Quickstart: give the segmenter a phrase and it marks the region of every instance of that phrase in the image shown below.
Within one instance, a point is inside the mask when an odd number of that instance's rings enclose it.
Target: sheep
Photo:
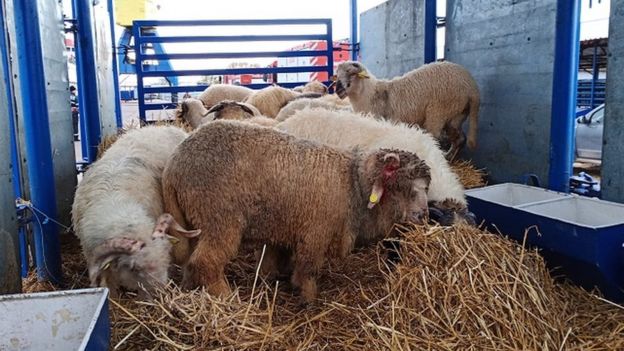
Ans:
[[[328,89],[322,82],[316,81],[310,81],[304,85],[301,91],[303,93],[318,93],[323,95],[327,94],[328,90]]]
[[[198,97],[207,109],[209,109],[220,101],[227,100],[231,100],[241,102],[251,95],[254,91],[251,89],[246,87],[226,84],[214,84],[210,86]]]
[[[280,122],[284,121],[289,118],[297,112],[307,107],[314,108],[324,108],[330,110],[343,110],[347,111],[351,108],[338,107],[331,103],[321,99],[307,98],[297,98],[289,103],[280,110],[275,119]]]
[[[281,108],[285,106],[290,101],[295,99],[299,94],[289,89],[287,89],[277,86],[272,86],[261,89],[255,92],[245,100],[243,102],[253,105],[260,111],[262,115],[266,117],[275,118],[279,112]]]
[[[190,125],[192,129],[198,128],[201,124],[205,123],[204,118],[206,118],[208,114],[209,110],[205,108],[205,107],[201,100],[193,98],[188,98],[183,101],[179,106],[176,112],[176,119],[180,119],[186,121]]]
[[[307,108],[296,112],[294,116],[285,121],[278,124],[276,128],[297,137],[324,143],[333,146],[345,149],[349,149],[357,146],[365,150],[373,150],[381,148],[399,149],[414,153],[430,167],[431,181],[427,195],[430,202],[430,210],[432,218],[444,225],[449,225],[455,223],[465,223],[474,224],[474,217],[468,210],[463,187],[457,176],[451,169],[445,157],[436,140],[428,133],[415,126],[411,127],[403,123],[385,120],[369,116],[365,117],[357,113],[342,111],[334,111],[318,108]]]
[[[107,286],[115,296],[121,287],[138,291],[144,297],[154,286],[167,283],[172,243],[176,239],[169,234],[191,237],[198,235],[199,231],[187,231],[176,222],[170,214],[163,212],[161,177],[166,161],[177,145],[188,136],[178,128],[170,126],[153,126],[129,131],[120,137],[85,173],[77,188],[72,209],[72,222],[75,233],[80,240],[83,252],[87,262],[91,286]]]
[[[205,118],[209,121],[212,120],[222,119],[241,120],[250,118],[261,115],[260,111],[257,108],[250,104],[228,100],[223,100],[209,109]]]
[[[470,149],[476,148],[479,105],[479,91],[476,82],[467,70],[458,64],[447,62],[430,63],[391,80],[377,80],[360,62],[346,61],[337,67],[336,93],[341,97],[348,96],[355,112],[371,113],[393,120],[421,126],[439,140],[444,130],[450,142],[453,158],[464,145],[466,138],[461,128],[468,115],[470,119],[467,143]]]
[[[352,106],[348,97],[345,97],[341,99],[337,94],[327,94],[323,96],[322,96],[319,100],[327,102],[339,108],[343,108],[353,110]]]
[[[381,149],[372,152],[344,151],[306,140],[301,140],[277,130],[234,121],[216,121],[203,126],[177,147],[166,166],[163,175],[163,195],[166,208],[180,223],[198,227],[203,232],[184,268],[183,287],[205,286],[210,294],[227,294],[230,290],[224,275],[224,267],[237,253],[241,241],[253,245],[268,244],[277,249],[292,251],[293,271],[291,281],[307,303],[316,297],[316,278],[326,257],[344,257],[350,252],[356,240],[380,241],[396,222],[419,221],[427,214],[426,190],[430,180],[428,168],[416,155],[398,150]]]

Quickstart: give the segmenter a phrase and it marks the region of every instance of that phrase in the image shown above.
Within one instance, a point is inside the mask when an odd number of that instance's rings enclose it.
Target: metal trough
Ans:
[[[102,288],[0,296],[0,350],[7,351],[20,350],[31,350],[35,351],[48,350],[74,350],[103,351],[108,350],[110,339],[110,324],[108,312],[108,289]]]
[[[484,221],[488,229],[498,231],[522,242],[526,228],[537,228],[528,232],[527,241],[529,245],[539,247],[549,266],[555,275],[563,275],[578,284],[588,289],[598,287],[606,297],[615,301],[624,301],[624,205],[575,195],[569,195],[523,185],[507,183],[478,189],[473,189],[466,192],[470,209],[476,216],[479,222]]]

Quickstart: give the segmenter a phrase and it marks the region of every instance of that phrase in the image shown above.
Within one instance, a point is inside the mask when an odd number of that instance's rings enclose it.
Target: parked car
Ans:
[[[575,126],[576,133],[575,138],[575,151],[576,157],[597,160],[601,160],[602,156],[603,128],[604,105],[603,103],[586,114],[577,118]]]

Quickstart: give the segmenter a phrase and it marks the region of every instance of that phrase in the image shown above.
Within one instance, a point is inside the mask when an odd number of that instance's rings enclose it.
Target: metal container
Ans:
[[[6,351],[21,350],[45,351],[62,350],[72,350],[104,351],[108,350],[110,339],[110,325],[108,309],[108,288],[95,288],[93,289],[70,290],[64,291],[0,296],[0,350]]]
[[[617,301],[624,301],[624,205],[575,195],[564,194],[528,186],[508,183],[466,191],[470,210],[475,213],[479,222],[483,221],[489,229],[505,234],[521,242],[527,229],[534,228],[527,232],[527,244],[540,248],[549,267],[554,270],[554,275],[562,275],[587,289],[598,287],[607,298]]]

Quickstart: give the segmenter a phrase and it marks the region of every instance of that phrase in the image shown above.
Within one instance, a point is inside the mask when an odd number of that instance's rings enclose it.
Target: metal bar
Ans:
[[[254,74],[290,73],[303,72],[316,72],[327,71],[333,67],[325,66],[302,66],[298,67],[286,67],[264,68],[248,68],[230,69],[184,70],[152,71],[141,71],[141,77],[159,77],[182,76],[222,75]],[[137,67],[137,74],[140,68]]]
[[[290,41],[313,40],[321,40],[325,38],[326,34],[315,34],[311,35],[253,35],[231,36],[188,36],[152,37],[142,36],[137,39],[135,36],[135,41],[142,43],[180,43],[203,42],[244,42],[267,41]]]
[[[426,0],[425,4],[424,35],[424,59],[425,63],[430,63],[436,61],[436,37],[437,25],[436,4],[437,0]]]
[[[214,53],[188,53],[166,54],[143,54],[143,60],[164,60],[187,59],[211,59],[234,58],[240,58],[281,57],[308,57],[325,56],[328,51],[320,50],[307,51],[304,50],[300,51],[280,51],[258,52],[236,52]]]
[[[574,150],[574,123],[579,52],[579,37],[581,0],[558,0],[557,5],[554,66],[550,144],[549,188],[556,191],[569,192],[569,179],[572,174],[572,170]]]
[[[96,50],[94,45],[95,37],[93,22],[93,12],[92,1],[78,0],[72,0],[75,17],[77,21],[76,62],[76,66],[78,82],[80,119],[84,126],[82,138],[84,139],[86,155],[83,153],[83,158],[90,163],[95,161],[97,153],[97,147],[100,142],[101,132],[100,124],[98,87],[97,83],[98,79],[97,70]]]
[[[137,80],[137,94],[138,98],[139,118],[142,122],[146,120],[145,111],[146,111],[145,106],[143,76],[142,63],[143,59],[142,54],[141,45],[136,39],[139,35],[140,27],[136,25],[137,20],[133,26],[133,36],[135,39],[134,43],[135,55],[135,69]]]
[[[133,21],[133,25],[137,25],[143,27],[166,26],[230,26],[253,25],[312,25],[314,24],[325,25],[331,21],[331,19],[323,18],[318,18],[316,19],[261,19],[239,20],[139,20]]]
[[[145,86],[143,90],[145,94],[156,93],[177,93],[198,91],[202,91],[209,87],[204,85],[199,85],[195,86],[174,86],[176,87],[167,86],[151,87]],[[258,89],[274,85],[269,83],[255,83],[257,84],[242,85],[252,89]],[[288,83],[278,83],[278,85],[283,87],[290,88],[305,84],[308,82],[290,82]],[[329,84],[329,81],[324,83]]]
[[[119,82],[119,75],[117,46],[116,44],[117,40],[115,32],[115,16],[114,12],[115,8],[115,0],[108,0],[109,22],[111,34],[112,54],[112,73],[114,92],[116,125],[119,129],[123,127],[120,93]]]
[[[334,68],[333,45],[333,33],[332,22],[330,21],[326,26],[327,30],[327,34],[325,39],[327,42],[327,53],[328,63],[326,69],[328,73],[328,79],[330,80],[334,73]],[[320,66],[322,67],[320,68],[326,68],[324,67]],[[302,67],[300,68],[304,68],[306,67]]]
[[[350,30],[351,52],[351,61],[357,61],[358,57],[357,44],[358,46],[358,17],[357,0],[350,0]]]
[[[20,87],[22,101],[23,127],[25,132],[26,154],[31,200],[34,206],[51,218],[57,218],[57,213],[53,164],[46,90],[46,84],[43,68],[43,56],[37,2],[33,1],[19,1],[14,4],[14,12],[16,27],[16,41],[17,49],[20,54],[16,56],[19,64]],[[50,280],[58,285],[62,281],[60,246],[57,225],[51,221],[44,221],[38,213],[39,219],[33,224],[35,252],[35,260],[37,268],[37,275],[40,280]]]
[[[595,98],[596,88],[596,84],[599,77],[599,69],[597,60],[598,50],[598,46],[594,46],[592,61],[592,75],[590,95],[590,105],[592,108],[596,106]]]

